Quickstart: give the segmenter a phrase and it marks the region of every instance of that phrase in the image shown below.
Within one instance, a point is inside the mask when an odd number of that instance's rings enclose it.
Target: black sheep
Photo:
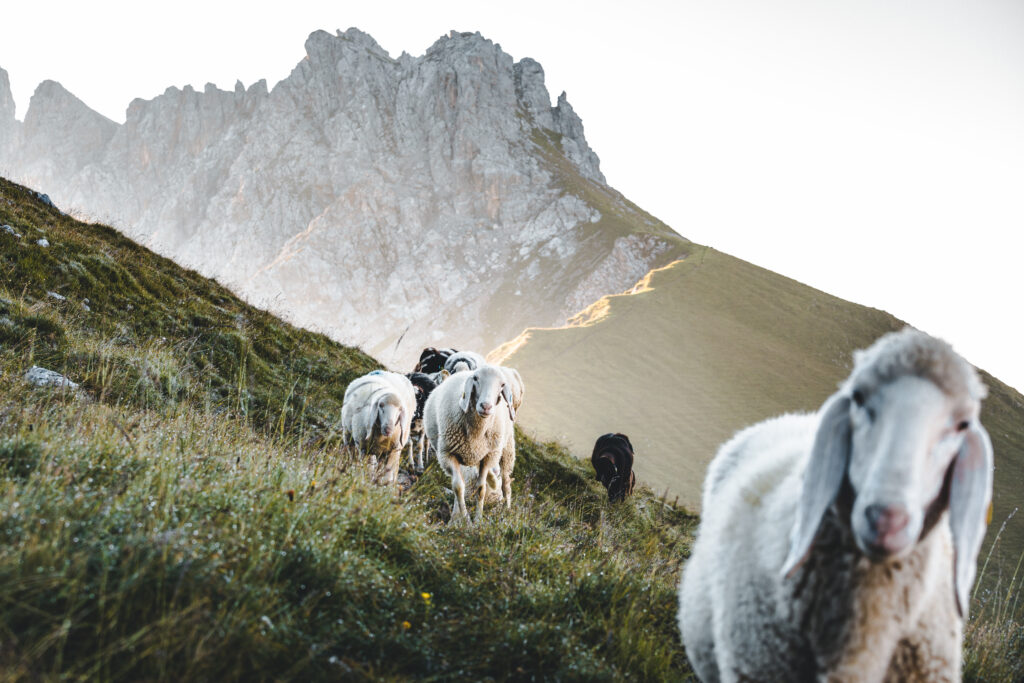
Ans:
[[[432,391],[436,388],[437,384],[430,375],[420,372],[413,372],[406,375],[414,387],[416,398],[416,406],[410,429],[409,451],[414,470],[421,473],[425,468],[426,442],[423,426],[423,412],[426,401]]]
[[[444,368],[445,362],[450,356],[457,352],[455,349],[448,348],[442,349],[438,349],[434,347],[426,347],[421,353],[419,361],[414,368],[414,372],[429,374],[434,374],[439,372]]]
[[[609,501],[614,502],[619,501],[632,493],[635,485],[635,475],[632,470],[634,455],[632,446],[627,436],[620,433],[609,433],[597,438],[591,459],[598,480],[608,491]]]

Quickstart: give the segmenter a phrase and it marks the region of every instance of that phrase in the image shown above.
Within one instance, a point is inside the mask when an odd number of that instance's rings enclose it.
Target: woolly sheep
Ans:
[[[815,415],[786,415],[746,428],[723,446],[710,465],[704,486],[702,522],[679,589],[679,625],[693,669],[703,681],[770,680],[960,680],[962,628],[991,496],[993,463],[989,437],[979,421],[980,403],[986,392],[975,371],[944,342],[909,328],[883,336],[867,350],[856,353],[852,374]]]
[[[635,486],[635,474],[632,470],[634,459],[634,451],[627,435],[620,433],[606,433],[596,440],[591,459],[598,481],[607,489],[609,502],[617,502],[632,494]]]
[[[454,353],[447,358],[444,364],[444,371],[449,375],[466,370],[475,370],[480,366],[486,364],[484,357],[477,353],[470,351],[463,351]]]
[[[424,411],[424,423],[428,439],[440,465],[451,477],[455,497],[451,519],[452,523],[461,516],[469,520],[462,467],[476,467],[478,472],[477,493],[477,521],[481,518],[484,504],[489,489],[497,489],[498,483],[492,469],[498,465],[502,474],[502,485],[506,507],[511,503],[511,472],[514,462],[514,428],[515,410],[505,374],[497,366],[482,364],[474,370],[454,374],[437,387],[428,399]]]
[[[362,455],[381,456],[384,462],[383,483],[393,483],[397,480],[398,468],[401,454],[409,439],[416,403],[414,389],[409,379],[398,373],[382,371],[374,371],[355,380],[346,388],[342,408],[342,428],[343,442],[353,444]]]

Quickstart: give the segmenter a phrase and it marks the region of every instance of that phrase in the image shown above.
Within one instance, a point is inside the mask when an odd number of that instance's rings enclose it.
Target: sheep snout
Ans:
[[[866,506],[863,516],[867,523],[863,533],[858,535],[866,553],[872,558],[885,558],[899,553],[909,547],[914,540],[908,532],[911,520],[911,515],[905,506],[897,504],[892,505],[873,504]]]

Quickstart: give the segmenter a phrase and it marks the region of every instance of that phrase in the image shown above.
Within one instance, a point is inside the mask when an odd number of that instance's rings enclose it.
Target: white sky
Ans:
[[[1024,389],[1021,256],[1024,240],[1024,3],[1017,0],[830,0],[611,2],[354,2],[224,3],[187,0],[162,4],[111,1],[7,3],[0,15],[0,66],[8,70],[21,119],[36,84],[47,77],[58,81],[95,109],[120,122],[131,98],[152,98],[170,85],[215,83],[224,89],[265,78],[272,87],[302,59],[304,38],[313,30],[360,27],[396,57],[403,50],[417,56],[447,30],[480,31],[518,59],[528,55],[543,64],[553,99],[563,88],[580,116],[610,184],[683,235],[845,298],[883,309],[953,343],[967,358],[1018,389]]]

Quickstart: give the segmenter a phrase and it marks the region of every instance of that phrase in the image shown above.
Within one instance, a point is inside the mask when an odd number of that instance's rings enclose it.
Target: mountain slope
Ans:
[[[112,222],[134,238],[229,285],[247,299],[288,315],[296,323],[360,345],[381,359],[409,366],[425,344],[489,349],[529,325],[556,325],[590,301],[628,286],[650,269],[686,254],[687,242],[606,185],[596,155],[585,140],[582,123],[563,93],[552,107],[540,64],[526,57],[518,62],[478,34],[451,32],[417,58],[404,54],[395,60],[368,35],[352,29],[333,35],[317,30],[306,40],[306,55],[288,77],[269,90],[264,81],[226,93],[209,84],[203,91],[172,88],[151,101],[133,100],[123,126],[98,117],[56,84],[44,83],[32,98],[24,126],[0,106],[0,135],[16,141],[0,159],[0,172],[43,191],[72,213]],[[35,121],[58,121],[81,132],[73,136],[58,135],[59,126],[29,124]],[[5,99],[5,80],[0,80],[0,103]]]
[[[688,672],[675,626],[675,584],[695,520],[643,490],[629,503],[612,507],[587,468],[558,447],[518,436],[513,510],[490,509],[480,525],[447,528],[449,484],[434,465],[403,495],[369,484],[369,471],[339,444],[334,427],[348,380],[379,365],[365,354],[274,318],[239,301],[223,287],[148,251],[107,227],[78,223],[14,184],[0,180],[0,221],[21,237],[0,229],[0,517],[1,665],[4,680],[486,680],[681,680]],[[34,363],[65,372],[84,389],[74,391],[34,387],[20,378]]]
[[[607,297],[577,316],[575,327],[529,330],[491,355],[521,370],[530,400],[520,413],[537,437],[562,441],[579,457],[589,457],[596,436],[613,431],[627,432],[637,449],[636,468],[641,480],[677,496],[690,510],[698,510],[705,469],[718,446],[746,425],[786,412],[816,410],[851,370],[853,350],[866,347],[883,333],[903,327],[903,323],[886,313],[850,303],[716,251],[694,246],[694,255],[648,275],[635,294]],[[991,396],[983,404],[982,420],[992,436],[997,460],[993,535],[1021,502],[1020,482],[1024,479],[1024,396],[983,372]],[[1012,564],[1024,549],[1024,521],[1018,516],[1009,521],[1003,536],[1004,555]]]

